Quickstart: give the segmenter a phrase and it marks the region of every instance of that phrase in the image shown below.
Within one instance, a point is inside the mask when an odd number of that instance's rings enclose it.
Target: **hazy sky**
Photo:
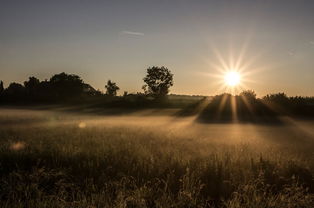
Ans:
[[[219,82],[222,80],[219,68],[223,69],[223,61],[230,67],[242,57],[239,65],[245,75],[242,87],[248,89],[254,89],[260,97],[268,93],[283,91],[290,95],[314,95],[314,0],[263,0],[259,1],[249,0],[221,0],[217,1],[203,0],[127,0],[123,1],[115,0],[110,1],[100,0],[37,0],[0,0],[0,78],[7,86],[9,82],[22,82],[32,75],[41,79],[50,78],[52,74],[63,72],[78,74],[88,83],[98,89],[104,90],[106,80],[111,79],[117,82],[122,91],[136,92],[141,90],[146,67],[154,65],[166,65],[174,74],[174,86],[170,92],[181,94],[198,94],[209,95],[223,91]]]

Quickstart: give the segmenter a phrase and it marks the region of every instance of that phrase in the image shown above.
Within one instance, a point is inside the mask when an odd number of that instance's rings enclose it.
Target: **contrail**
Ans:
[[[133,35],[140,36],[144,36],[144,33],[129,31],[122,31],[123,34]]]

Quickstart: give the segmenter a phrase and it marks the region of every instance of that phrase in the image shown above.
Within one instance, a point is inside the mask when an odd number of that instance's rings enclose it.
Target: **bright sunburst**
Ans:
[[[209,47],[211,52],[210,56],[204,56],[204,60],[208,65],[208,71],[203,74],[212,77],[213,84],[209,84],[212,90],[214,87],[215,91],[212,94],[217,94],[226,93],[235,95],[246,89],[250,89],[249,83],[255,83],[255,80],[250,79],[251,75],[259,71],[263,70],[267,68],[267,66],[258,66],[257,61],[261,54],[257,54],[253,55],[253,53],[247,53],[247,49],[249,44],[249,39],[243,41],[242,47],[241,45],[237,45],[237,47],[233,47],[232,44],[223,48],[223,51],[219,51],[212,43]],[[234,51],[236,48],[236,52]]]
[[[235,87],[236,86],[240,83],[241,77],[239,73],[235,71],[230,71],[226,73],[224,77],[225,84],[231,87]]]

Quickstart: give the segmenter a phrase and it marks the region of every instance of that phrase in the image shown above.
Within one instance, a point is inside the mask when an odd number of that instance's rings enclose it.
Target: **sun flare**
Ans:
[[[241,77],[239,73],[235,71],[230,71],[226,73],[224,77],[224,80],[227,85],[231,87],[237,86],[240,82]]]

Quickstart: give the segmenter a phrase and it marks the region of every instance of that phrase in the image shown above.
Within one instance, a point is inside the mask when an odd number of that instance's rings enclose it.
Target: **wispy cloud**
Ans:
[[[144,36],[144,33],[131,31],[122,31],[123,34],[131,35],[140,36]]]

